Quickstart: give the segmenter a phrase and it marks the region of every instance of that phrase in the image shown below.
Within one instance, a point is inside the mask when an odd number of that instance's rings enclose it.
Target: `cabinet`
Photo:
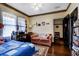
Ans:
[[[79,24],[78,11],[78,7],[76,8],[75,9],[71,14],[71,20],[73,20],[73,26],[72,31],[73,29],[72,34],[72,55],[75,56],[79,56],[79,49],[78,44],[77,46],[75,42],[78,42],[79,36]],[[76,37],[76,38],[75,39],[75,37]]]

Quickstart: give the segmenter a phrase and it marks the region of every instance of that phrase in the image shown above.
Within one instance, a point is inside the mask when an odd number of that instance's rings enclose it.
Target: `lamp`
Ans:
[[[32,25],[29,25],[30,30],[32,27]]]
[[[40,7],[41,9],[42,5],[41,3],[33,3],[32,6],[32,8],[36,9],[34,10],[39,10]]]

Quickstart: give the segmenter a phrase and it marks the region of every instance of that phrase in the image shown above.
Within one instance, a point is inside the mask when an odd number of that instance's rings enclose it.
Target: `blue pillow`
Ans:
[[[11,38],[9,37],[3,37],[4,41],[7,42],[11,40]]]

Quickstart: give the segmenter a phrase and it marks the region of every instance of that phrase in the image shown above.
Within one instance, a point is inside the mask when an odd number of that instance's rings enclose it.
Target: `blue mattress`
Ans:
[[[4,44],[0,46],[0,56],[31,56],[36,52],[34,44],[26,42],[25,44],[25,42],[21,42],[13,40],[12,40],[8,42],[7,42]]]

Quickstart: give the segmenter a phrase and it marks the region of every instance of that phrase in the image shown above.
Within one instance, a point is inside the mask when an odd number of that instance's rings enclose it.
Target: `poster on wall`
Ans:
[[[38,26],[41,26],[41,24],[38,24]]]
[[[38,23],[36,21],[36,26],[38,26]]]
[[[42,22],[42,25],[45,26],[45,22]]]
[[[49,25],[49,23],[46,23],[46,25]]]

